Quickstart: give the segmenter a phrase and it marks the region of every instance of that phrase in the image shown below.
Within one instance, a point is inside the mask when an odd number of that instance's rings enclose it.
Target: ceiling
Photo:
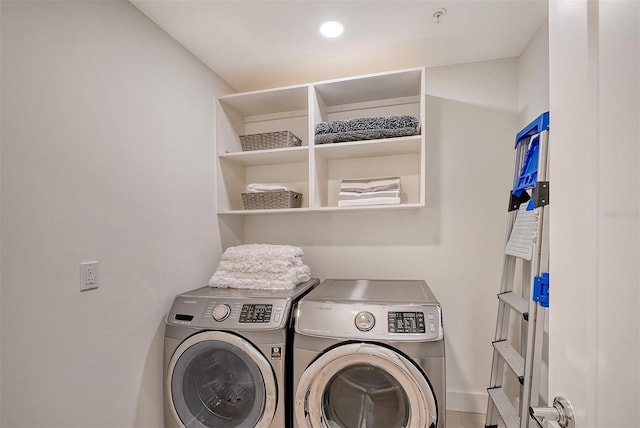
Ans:
[[[135,6],[239,92],[419,66],[439,66],[519,56],[529,41],[547,17],[547,0],[350,0],[342,1],[320,0],[130,0]],[[338,39],[327,39],[319,34],[318,28],[325,20],[336,20],[344,24],[345,32]],[[433,16],[433,9],[446,8],[446,14],[437,23]]]

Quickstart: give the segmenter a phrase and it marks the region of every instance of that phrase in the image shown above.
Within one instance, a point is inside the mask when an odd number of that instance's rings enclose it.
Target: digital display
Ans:
[[[266,323],[270,322],[272,309],[273,305],[269,304],[244,304],[242,307],[239,320],[240,323]]]
[[[388,333],[425,333],[425,329],[424,312],[388,312]]]
[[[185,321],[189,322],[193,320],[194,316],[193,315],[177,314],[175,316],[175,320],[180,321]]]

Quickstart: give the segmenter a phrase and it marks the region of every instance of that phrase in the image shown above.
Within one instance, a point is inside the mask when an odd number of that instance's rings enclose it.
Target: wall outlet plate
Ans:
[[[98,268],[98,261],[92,261],[90,262],[84,262],[80,263],[80,291],[84,291],[98,288],[99,281]]]

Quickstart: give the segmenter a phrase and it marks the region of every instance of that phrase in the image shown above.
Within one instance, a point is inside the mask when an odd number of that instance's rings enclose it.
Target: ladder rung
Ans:
[[[502,301],[508,305],[522,316],[526,320],[528,320],[528,305],[526,300],[512,292],[513,291],[509,291],[504,293],[498,294],[498,298]]]
[[[504,360],[509,366],[518,378],[519,382],[522,384],[524,380],[524,361],[523,357],[519,354],[517,350],[509,344],[506,340],[498,341],[492,343],[496,351],[501,355]]]
[[[520,424],[520,419],[518,416],[516,411],[507,397],[504,391],[500,386],[495,388],[490,388],[487,390],[490,397],[499,413],[507,428],[518,428]]]

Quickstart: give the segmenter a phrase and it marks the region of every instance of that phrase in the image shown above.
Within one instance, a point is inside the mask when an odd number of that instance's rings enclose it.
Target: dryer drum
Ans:
[[[370,343],[352,343],[335,347],[323,354],[304,371],[299,382],[295,402],[295,416],[299,427],[347,427],[351,428],[378,427],[427,427],[435,426],[437,417],[435,399],[430,386],[418,369],[402,355],[388,348]]]
[[[407,396],[402,385],[385,371],[369,364],[355,364],[342,370],[332,377],[327,384],[323,396],[322,408],[327,423],[345,427],[403,427],[408,426],[410,413]]]

